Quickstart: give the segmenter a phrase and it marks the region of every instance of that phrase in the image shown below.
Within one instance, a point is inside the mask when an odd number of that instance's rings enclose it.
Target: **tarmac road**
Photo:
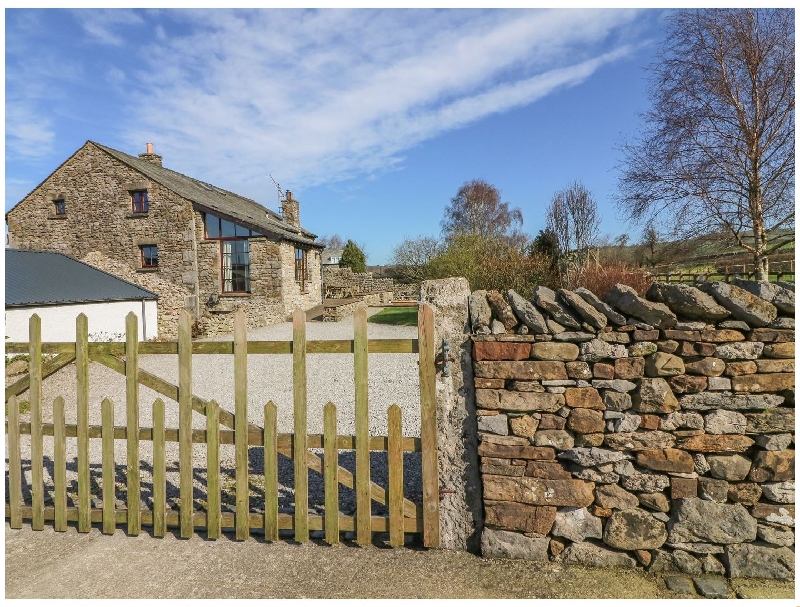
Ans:
[[[348,543],[332,547],[316,543],[297,544],[287,540],[271,544],[255,538],[240,543],[227,536],[213,542],[201,534],[184,541],[169,533],[166,538],[154,538],[147,533],[129,538],[120,528],[111,536],[103,536],[97,527],[82,535],[71,524],[67,532],[57,533],[48,522],[43,531],[31,531],[29,523],[14,531],[5,523],[5,598],[451,598],[630,599],[687,598],[667,590],[661,577],[635,570],[595,569],[519,560],[484,559],[465,552],[405,548],[357,547]],[[780,603],[793,604],[794,588],[792,583],[752,580],[732,581],[731,597],[788,599]]]

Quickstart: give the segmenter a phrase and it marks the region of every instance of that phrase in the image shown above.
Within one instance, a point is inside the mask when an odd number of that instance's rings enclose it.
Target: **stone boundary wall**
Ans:
[[[475,291],[469,297],[478,438],[485,524],[480,541],[484,556],[550,560],[594,566],[643,567],[650,571],[786,579],[794,578],[794,291],[785,285],[739,281],[738,285],[709,282],[700,288],[656,282],[643,298],[628,286],[617,285],[601,300],[585,289],[553,291],[539,286],[529,301],[515,292]]]
[[[368,293],[383,291],[395,291],[395,286],[393,278],[374,278],[372,272],[354,273],[350,267],[323,267],[323,281],[327,294],[330,288],[336,291],[331,297],[339,298],[346,297],[353,297]]]

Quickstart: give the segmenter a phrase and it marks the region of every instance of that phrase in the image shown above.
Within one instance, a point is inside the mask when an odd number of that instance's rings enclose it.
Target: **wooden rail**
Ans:
[[[45,520],[53,520],[56,531],[66,531],[67,522],[77,522],[79,532],[88,532],[93,523],[101,523],[103,533],[113,533],[117,525],[126,524],[128,535],[138,535],[143,525],[152,526],[155,537],[164,537],[167,527],[178,527],[181,538],[192,536],[196,526],[205,526],[209,538],[218,538],[224,529],[234,528],[236,539],[247,540],[252,529],[261,529],[268,540],[277,541],[280,530],[293,530],[296,541],[307,541],[311,530],[324,530],[327,542],[337,543],[341,531],[355,531],[357,544],[371,544],[373,532],[389,532],[391,546],[403,545],[405,533],[422,533],[425,546],[437,547],[439,543],[437,453],[432,312],[424,305],[420,314],[420,340],[368,340],[365,310],[354,313],[354,339],[334,342],[307,342],[304,312],[295,311],[293,342],[247,342],[245,313],[236,312],[234,342],[191,342],[189,313],[181,314],[177,343],[137,342],[138,329],[135,314],[126,318],[126,341],[122,344],[89,344],[86,316],[76,318],[76,343],[42,344],[40,320],[32,316],[29,342],[12,348],[25,346],[32,359],[28,382],[16,382],[21,391],[7,395],[7,431],[9,455],[9,501],[5,508],[12,528],[20,528],[23,519],[30,519],[33,529],[42,529]],[[402,437],[402,413],[396,404],[388,410],[388,436],[370,436],[367,382],[368,352],[419,352],[420,361],[422,437]],[[324,434],[307,434],[306,356],[312,353],[353,353],[356,394],[356,435],[338,435],[336,405],[329,403],[324,408]],[[271,401],[264,406],[262,427],[247,422],[247,355],[268,353],[292,354],[294,362],[294,433],[277,434],[277,407]],[[234,414],[221,410],[215,401],[205,401],[191,394],[192,355],[230,353],[234,356]],[[62,397],[53,402],[53,423],[41,422],[42,352],[59,354],[49,368],[75,360],[77,383],[77,424],[66,424]],[[106,398],[101,405],[101,425],[89,425],[89,360],[100,362],[126,375],[125,426],[115,425],[114,404]],[[153,428],[139,426],[139,383],[152,388],[178,402],[179,428],[165,428],[165,403],[159,398],[152,405]],[[235,514],[221,511],[219,445],[235,445]],[[180,368],[177,387],[139,369],[139,355],[145,353],[177,353]],[[422,452],[423,504],[415,504],[403,496],[403,452]],[[254,447],[264,449],[264,511],[251,511],[248,451]],[[294,459],[294,510],[290,513],[278,510],[278,453]],[[179,443],[179,509],[167,509],[165,444]],[[195,508],[193,444],[206,444],[207,499],[201,511]],[[89,440],[102,440],[101,491],[102,508],[93,507],[89,471]],[[153,508],[144,508],[141,498],[141,463],[139,446],[142,441],[152,442]],[[325,516],[308,513],[308,468],[324,474]],[[77,503],[67,508],[66,439],[77,439]],[[125,441],[127,455],[124,509],[116,504],[114,442]],[[22,502],[20,436],[30,435],[32,476],[30,506]],[[370,451],[387,451],[389,483],[387,490],[370,480]],[[43,476],[43,436],[54,436],[53,485],[45,487]],[[356,515],[344,517],[338,509],[340,483],[356,492]],[[356,450],[356,475],[338,465],[339,450]],[[29,389],[30,422],[20,422],[17,394]],[[193,411],[207,415],[205,428],[192,428]],[[387,505],[386,517],[372,516],[372,500]],[[45,507],[44,493],[53,495],[53,507]],[[322,458],[309,449],[324,450]]]
[[[730,282],[735,278],[750,279],[754,279],[755,274],[752,272],[718,272],[678,272],[656,273],[650,275],[653,280],[659,282],[689,284],[695,285],[705,282]],[[785,280],[790,282],[794,282],[794,272],[771,272],[769,274],[771,281]]]

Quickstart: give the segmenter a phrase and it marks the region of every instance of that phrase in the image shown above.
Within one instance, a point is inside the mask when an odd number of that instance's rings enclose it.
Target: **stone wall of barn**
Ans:
[[[469,298],[480,466],[485,522],[480,544],[484,556],[552,560],[595,566],[645,567],[648,571],[789,579],[794,577],[794,285],[741,282],[737,284],[709,283],[700,288],[656,282],[643,298],[625,285],[617,285],[601,300],[585,289],[557,292],[538,286],[529,301],[515,292],[475,291]]]

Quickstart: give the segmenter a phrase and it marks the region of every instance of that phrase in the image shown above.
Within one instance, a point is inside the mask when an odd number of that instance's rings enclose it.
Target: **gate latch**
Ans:
[[[450,365],[450,342],[448,338],[444,338],[442,344],[443,371],[443,377],[449,377],[451,372]]]

